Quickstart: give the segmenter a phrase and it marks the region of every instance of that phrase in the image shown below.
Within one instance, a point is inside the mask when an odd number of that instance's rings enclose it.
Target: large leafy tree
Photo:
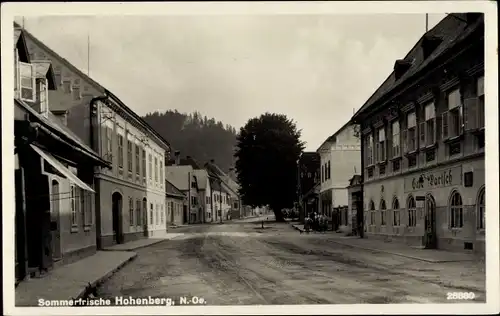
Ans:
[[[258,117],[250,119],[240,130],[237,140],[235,156],[236,160],[236,169],[240,190],[240,195],[244,204],[256,207],[268,205],[274,211],[277,221],[284,221],[281,208],[291,208],[296,200],[297,176],[297,161],[304,148],[304,144],[300,139],[301,131],[297,129],[296,124],[284,115],[266,113]]]

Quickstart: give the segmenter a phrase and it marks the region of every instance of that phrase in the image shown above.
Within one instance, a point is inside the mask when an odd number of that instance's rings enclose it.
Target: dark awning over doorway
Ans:
[[[95,191],[86,184],[75,175],[72,172],[49,153],[33,145],[30,145],[32,149],[42,157],[46,161],[67,178],[81,188],[90,192],[95,193]]]

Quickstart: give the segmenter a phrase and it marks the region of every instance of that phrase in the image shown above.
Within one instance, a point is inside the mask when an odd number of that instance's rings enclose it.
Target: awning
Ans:
[[[82,181],[75,175],[66,167],[62,164],[54,157],[50,154],[39,148],[33,145],[30,145],[35,152],[36,152],[51,165],[55,168],[61,173],[68,179],[73,182],[82,189],[95,193],[95,191]]]

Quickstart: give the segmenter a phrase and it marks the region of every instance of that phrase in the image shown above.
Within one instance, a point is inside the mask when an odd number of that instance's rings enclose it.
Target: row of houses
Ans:
[[[391,74],[345,125],[325,141],[316,152],[304,153],[299,161],[300,177],[300,199],[304,216],[313,211],[325,214],[330,218],[333,229],[371,238],[403,242],[413,246],[454,250],[485,252],[485,165],[484,16],[477,13],[448,14],[434,29],[425,33],[404,58],[396,60]]]
[[[142,238],[163,237],[171,224],[194,223],[240,217],[240,206],[236,184],[212,162],[200,167],[170,162],[171,145],[114,94],[74,66],[16,23],[14,29],[14,83],[15,189],[16,212],[15,221],[16,280],[45,273],[56,266],[76,261],[110,245],[124,243]]]

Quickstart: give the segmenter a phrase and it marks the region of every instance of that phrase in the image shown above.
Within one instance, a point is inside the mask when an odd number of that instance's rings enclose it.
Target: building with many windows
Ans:
[[[449,14],[438,24],[424,35],[404,58],[395,62],[394,71],[353,117],[354,122],[361,124],[364,221],[365,236],[405,241],[409,244],[434,248],[484,250],[485,207],[484,120],[484,18],[482,14],[469,13],[465,14]]]
[[[155,237],[165,233],[166,210],[165,203],[164,162],[168,159],[170,145],[138,115],[127,106],[115,95],[80,70],[24,29],[27,46],[32,59],[49,60],[54,70],[55,85],[57,89],[48,91],[48,97],[51,101],[50,113],[81,139],[83,143],[99,154],[101,158],[113,165],[111,169],[96,168],[94,171],[96,179],[95,197],[97,244],[99,248],[140,238]]]
[[[332,226],[335,231],[339,229],[347,231],[350,230],[350,223],[348,209],[348,191],[349,179],[361,168],[360,157],[360,141],[357,132],[359,127],[349,121],[331,136],[318,148],[317,152],[320,156],[320,189],[319,203],[320,213],[326,215],[332,222]]]

